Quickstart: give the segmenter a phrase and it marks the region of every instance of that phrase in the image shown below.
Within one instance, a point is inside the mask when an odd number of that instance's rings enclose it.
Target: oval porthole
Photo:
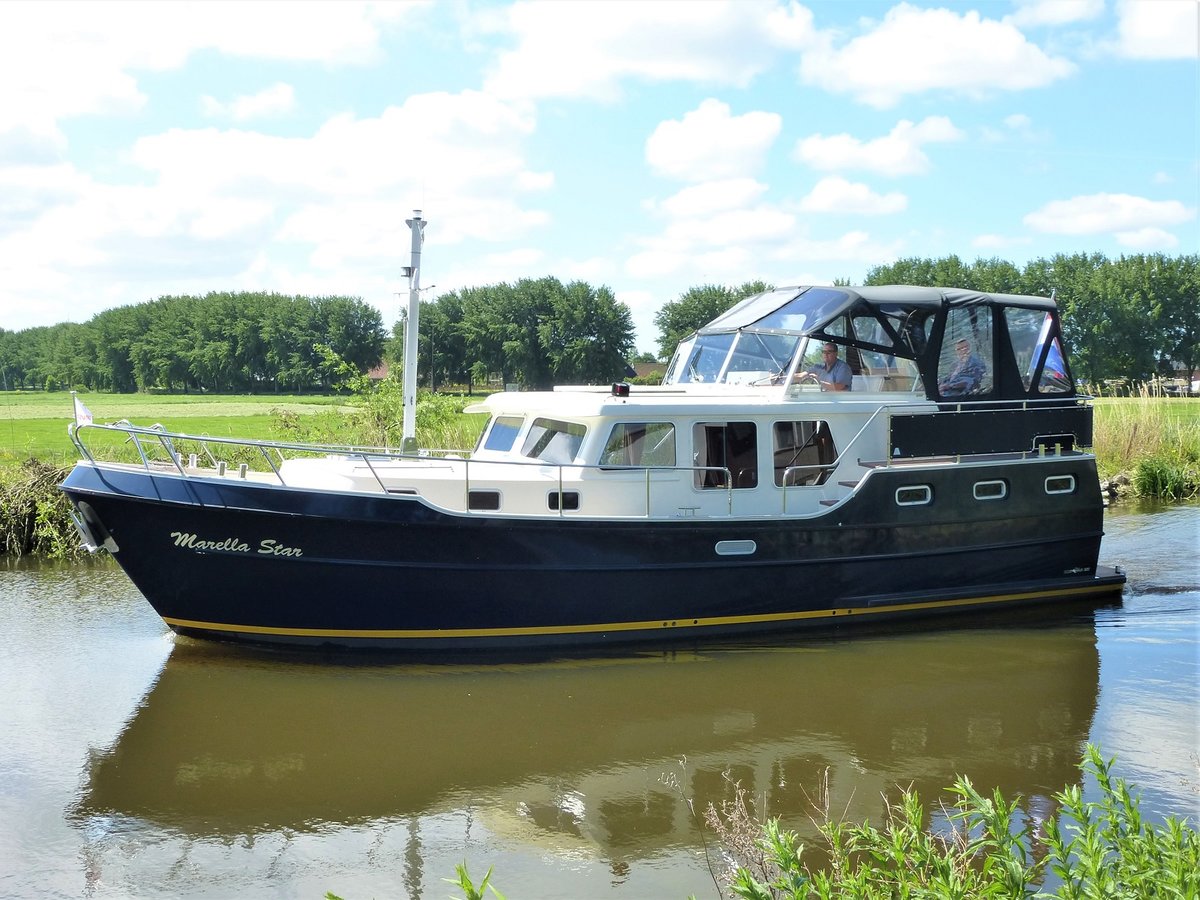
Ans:
[[[1060,494],[1069,494],[1074,493],[1076,486],[1075,476],[1071,475],[1059,475],[1045,478],[1045,491],[1047,495]]]
[[[716,553],[723,556],[744,555],[750,555],[755,553],[757,548],[756,542],[752,540],[724,540],[716,543],[715,548]]]
[[[1004,499],[1007,495],[1007,483],[1002,480],[991,480],[987,481],[975,482],[973,490],[973,495],[975,499],[980,501]]]
[[[895,500],[898,506],[906,506],[925,505],[930,503],[932,498],[932,491],[929,485],[917,485],[898,488],[895,494]]]

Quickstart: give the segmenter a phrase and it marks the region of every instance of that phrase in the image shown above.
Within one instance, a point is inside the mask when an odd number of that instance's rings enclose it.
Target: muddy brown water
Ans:
[[[959,625],[633,652],[596,658],[433,665],[378,658],[330,659],[259,652],[174,638],[113,564],[8,564],[0,576],[0,897],[173,898],[270,897],[443,898],[456,864],[465,861],[476,878],[494,866],[493,880],[508,897],[647,898],[716,897],[700,830],[689,809],[727,798],[735,781],[812,843],[811,801],[827,782],[830,807],[855,821],[879,818],[885,796],[911,785],[933,806],[957,773],[1021,799],[1022,815],[1043,818],[1056,812],[1052,794],[1069,783],[1094,791],[1076,765],[1089,740],[1117,759],[1116,773],[1138,785],[1147,816],[1200,816],[1200,563],[1200,504],[1126,508],[1108,512],[1102,562],[1126,567],[1131,580],[1121,603]]]

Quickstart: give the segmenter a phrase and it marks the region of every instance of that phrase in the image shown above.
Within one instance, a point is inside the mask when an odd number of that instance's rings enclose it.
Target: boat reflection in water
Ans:
[[[680,793],[704,805],[731,795],[726,772],[811,843],[808,800],[828,769],[831,808],[855,821],[880,818],[881,794],[911,784],[932,808],[956,773],[968,774],[978,788],[1022,795],[1028,813],[1045,814],[1051,793],[1080,779],[1076,766],[1097,703],[1099,667],[1091,616],[1069,623],[857,638],[853,641],[711,649],[629,657],[470,667],[352,664],[249,657],[218,647],[179,643],[115,745],[93,757],[73,820],[90,834],[145,832],[155,840],[228,841],[282,831],[292,835],[349,827],[408,828],[425,816],[470,810],[475,823],[519,846],[582,852],[617,869],[641,859],[699,846],[699,835]],[[680,792],[668,786],[668,773],[679,775]]]

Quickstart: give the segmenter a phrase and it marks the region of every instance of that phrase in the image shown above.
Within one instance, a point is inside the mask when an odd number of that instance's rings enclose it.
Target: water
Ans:
[[[961,772],[986,791],[998,786],[1033,817],[1054,814],[1053,791],[1082,780],[1075,765],[1087,740],[1118,757],[1116,774],[1137,783],[1147,816],[1200,815],[1200,570],[1200,505],[1109,512],[1103,561],[1126,566],[1131,580],[1122,604],[971,627],[642,653],[601,659],[456,666],[407,665],[377,658],[352,662],[260,653],[173,638],[114,565],[14,566],[0,571],[0,863],[0,897],[189,898],[266,897],[443,898],[453,891],[444,881],[464,859],[477,878],[493,865],[495,882],[510,897],[716,897],[689,798],[697,809],[729,797],[735,780],[811,843],[810,802],[827,778],[830,808],[854,821],[879,817],[883,795],[912,784],[928,804]]]

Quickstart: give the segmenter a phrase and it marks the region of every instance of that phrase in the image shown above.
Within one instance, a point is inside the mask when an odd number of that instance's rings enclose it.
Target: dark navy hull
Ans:
[[[1103,516],[1093,460],[1079,458],[991,465],[985,477],[1006,479],[1010,492],[1003,503],[979,503],[971,495],[982,470],[959,465],[915,473],[898,466],[876,470],[844,504],[817,518],[598,520],[570,517],[521,518],[439,512],[411,496],[324,492],[79,464],[62,486],[100,537],[110,536],[118,549],[114,556],[163,619],[177,632],[229,640],[336,646],[383,646],[412,649],[578,646],[641,640],[691,639],[863,621],[1105,597],[1120,592],[1125,577],[1096,570]],[[895,504],[895,490],[915,480],[932,488],[934,503],[908,508]],[[1073,494],[1046,495],[1045,478],[1069,473],[1079,486]],[[715,547],[719,541],[754,542],[753,553],[720,556]]]

